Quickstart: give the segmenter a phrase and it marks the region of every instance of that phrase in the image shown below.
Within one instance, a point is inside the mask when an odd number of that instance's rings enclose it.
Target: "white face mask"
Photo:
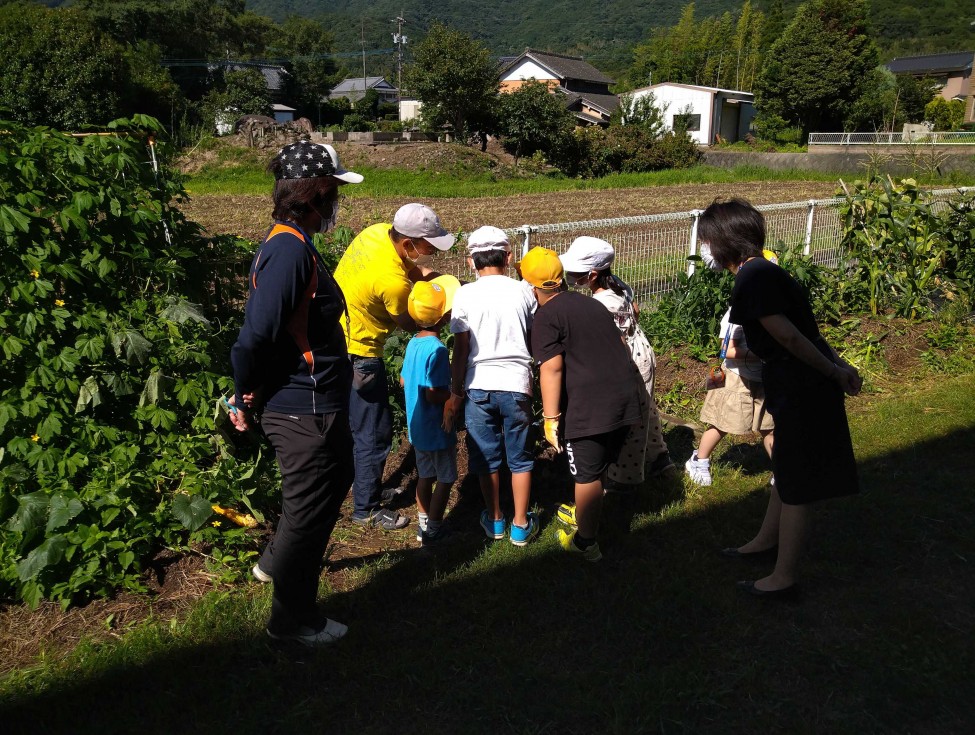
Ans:
[[[721,265],[715,261],[712,255],[709,243],[702,243],[700,246],[699,255],[706,266],[713,271],[720,271],[723,269]]]

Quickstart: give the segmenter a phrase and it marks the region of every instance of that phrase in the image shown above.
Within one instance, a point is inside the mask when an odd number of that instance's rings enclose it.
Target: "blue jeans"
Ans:
[[[531,396],[517,392],[470,389],[467,393],[467,400],[465,404],[465,416],[468,433],[469,471],[479,474],[489,474],[500,470],[502,455],[501,448],[503,440],[508,467],[512,473],[530,472],[533,468],[533,455],[529,446],[529,434],[532,421]]]
[[[392,414],[389,404],[386,370],[382,358],[351,356],[353,368],[353,384],[350,396],[349,420],[352,434],[355,475],[353,483],[353,518],[366,518],[381,505],[381,486],[385,463],[392,445]]]

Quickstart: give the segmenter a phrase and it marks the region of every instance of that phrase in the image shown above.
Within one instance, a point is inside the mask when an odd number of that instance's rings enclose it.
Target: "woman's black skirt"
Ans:
[[[767,410],[772,414],[775,424],[772,464],[776,487],[783,503],[796,505],[858,493],[858,482],[856,464],[845,409],[844,394],[838,384],[795,358],[788,358],[765,364],[763,368]],[[831,356],[825,342],[816,346],[827,356]]]

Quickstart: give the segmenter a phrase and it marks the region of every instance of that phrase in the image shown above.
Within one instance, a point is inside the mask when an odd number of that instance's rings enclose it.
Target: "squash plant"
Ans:
[[[258,453],[245,460],[236,460],[213,434],[214,407],[217,397],[231,389],[228,349],[236,335],[242,308],[226,306],[227,277],[215,266],[249,259],[245,245],[230,237],[209,238],[172,205],[185,195],[180,182],[166,170],[166,148],[153,139],[163,131],[155,119],[140,116],[111,123],[106,133],[81,137],[0,121],[0,359],[0,598],[18,597],[35,606],[44,597],[68,603],[124,587],[137,589],[147,562],[162,547],[196,542],[222,545],[241,557],[254,553],[245,531],[213,519],[211,504],[248,508],[259,515],[267,505],[273,467]]]

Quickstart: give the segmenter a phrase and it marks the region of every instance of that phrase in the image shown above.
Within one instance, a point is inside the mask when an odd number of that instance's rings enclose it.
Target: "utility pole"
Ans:
[[[397,24],[397,33],[393,34],[393,40],[397,47],[397,93],[398,107],[402,100],[402,74],[403,48],[408,42],[407,38],[402,32],[403,25],[407,22],[403,16],[403,12],[391,21]]]
[[[366,55],[365,50],[364,27],[364,17],[361,21],[361,34],[362,56],[362,80],[363,82],[362,99],[365,99],[366,89]]]

